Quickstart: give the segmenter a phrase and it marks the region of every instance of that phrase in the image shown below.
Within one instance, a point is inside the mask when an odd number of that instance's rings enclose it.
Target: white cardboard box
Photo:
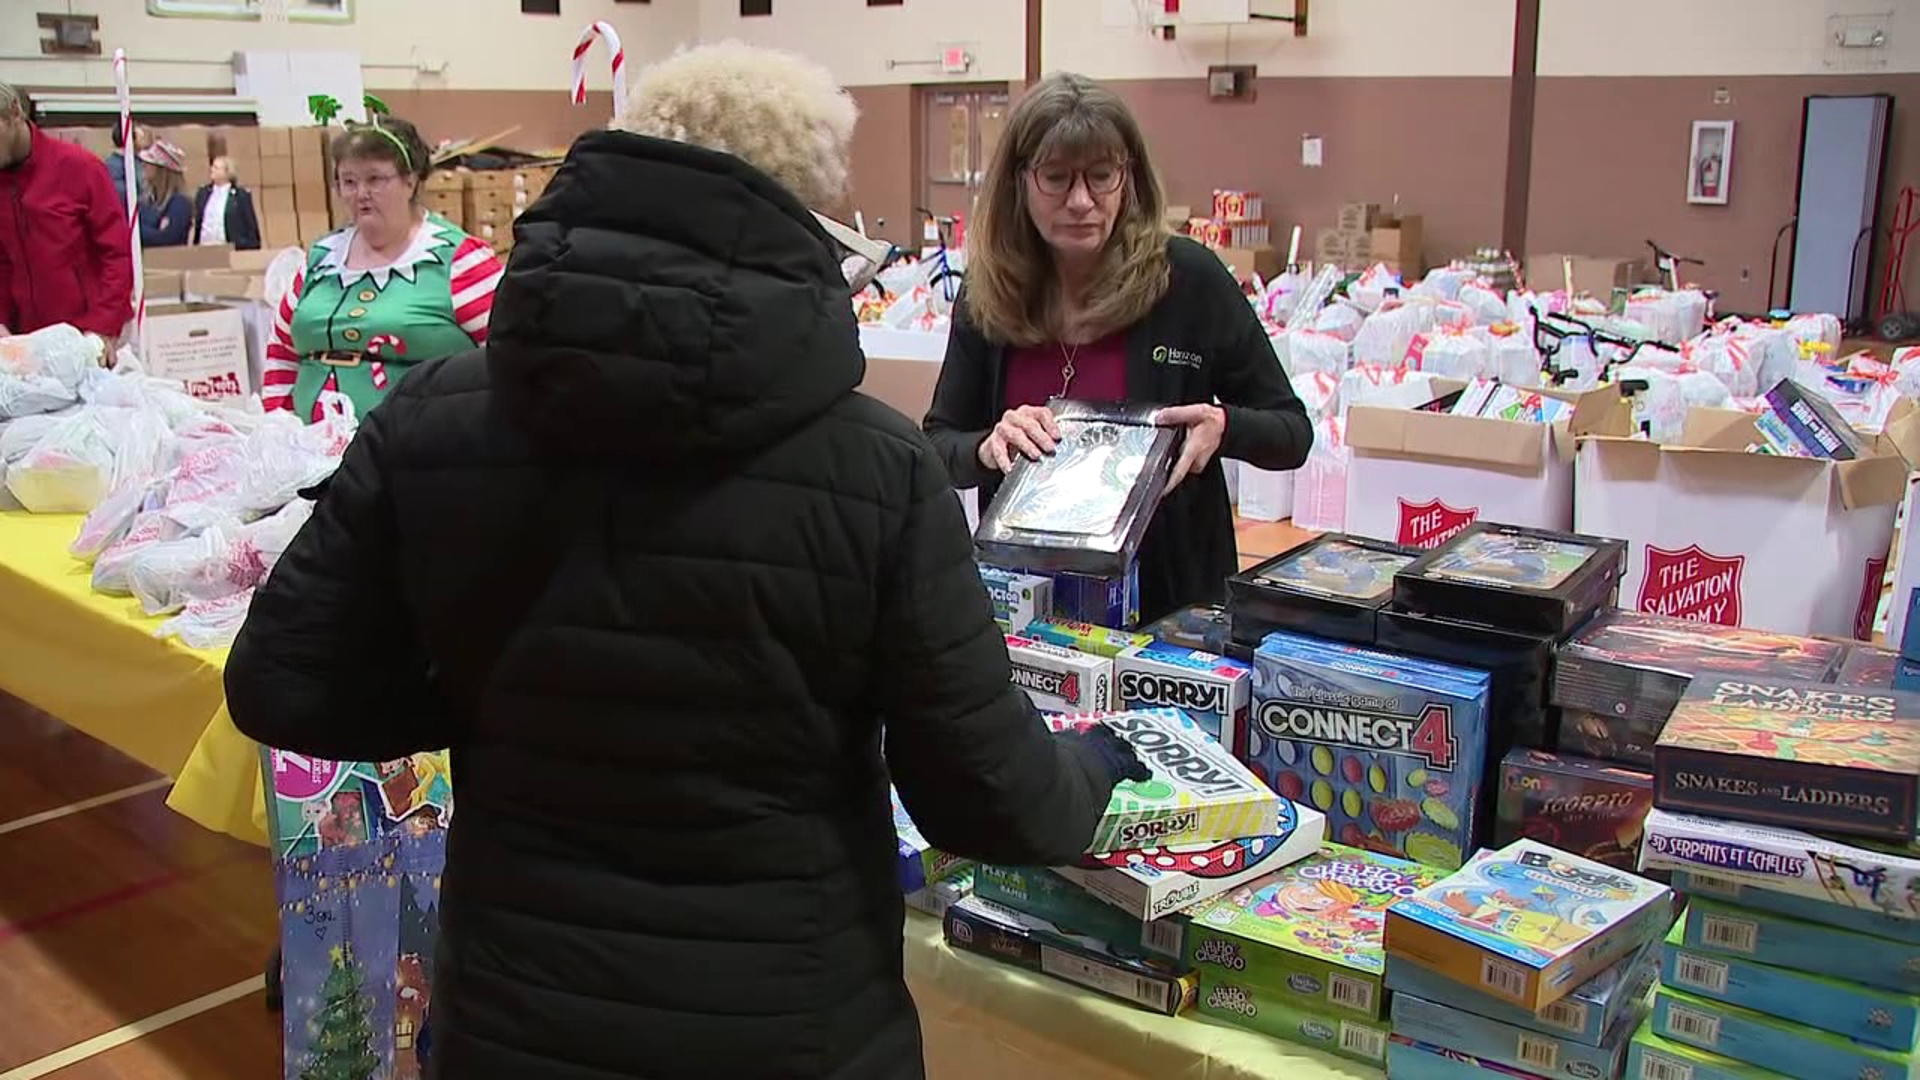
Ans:
[[[1778,457],[1743,452],[1757,438],[1750,415],[1698,408],[1690,414],[1680,444],[1660,444],[1614,437],[1590,437],[1579,441],[1574,530],[1628,541],[1628,565],[1620,586],[1620,607],[1725,625],[1796,634],[1847,638],[1870,632],[1886,564],[1896,505],[1905,493],[1909,459],[1920,449],[1920,419],[1909,412],[1890,423],[1874,457],[1845,462]]]
[[[215,401],[246,397],[251,389],[245,321],[239,310],[219,304],[179,304],[149,308],[145,326],[143,360],[150,375],[182,382],[192,397]]]
[[[1566,531],[1574,521],[1574,437],[1584,433],[1626,431],[1626,406],[1615,390],[1606,388],[1582,394],[1553,395],[1575,404],[1571,418],[1551,425],[1361,405],[1349,410],[1347,440],[1353,456],[1347,472],[1346,532],[1420,549],[1435,548],[1476,521]],[[1435,379],[1435,394],[1444,396],[1465,384]]]
[[[1240,517],[1247,520],[1274,522],[1290,519],[1293,515],[1295,473],[1264,470],[1242,463],[1238,471],[1237,493],[1238,497],[1237,511]]]
[[[1070,714],[1105,712],[1115,709],[1113,661],[1105,658],[1008,634],[1006,638],[1012,682],[1026,692],[1036,708],[1043,712]]]

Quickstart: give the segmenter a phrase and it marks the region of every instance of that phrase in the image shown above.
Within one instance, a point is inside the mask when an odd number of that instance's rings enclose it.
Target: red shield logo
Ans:
[[[1396,542],[1404,546],[1422,550],[1436,547],[1455,536],[1477,520],[1480,512],[1478,507],[1456,509],[1436,499],[1418,505],[1399,498],[1399,523]]]
[[[1859,606],[1857,610],[1853,636],[1860,640],[1871,640],[1883,588],[1891,588],[1891,583],[1884,580],[1888,564],[1888,557],[1867,559]]]
[[[1649,545],[1646,549],[1644,574],[1638,604],[1640,611],[1700,622],[1737,627],[1741,620],[1741,584],[1745,556],[1722,557],[1710,554],[1695,544],[1673,552]]]

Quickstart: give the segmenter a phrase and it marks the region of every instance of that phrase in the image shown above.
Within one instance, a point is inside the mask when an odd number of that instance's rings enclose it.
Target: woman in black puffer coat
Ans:
[[[947,473],[913,423],[856,392],[864,367],[838,254],[805,205],[832,205],[844,182],[853,106],[819,68],[739,45],[693,50],[641,78],[621,130],[583,136],[545,195],[522,216],[485,351],[421,366],[364,424],[315,513],[257,598],[226,673],[230,710],[242,730],[268,744],[335,759],[379,760],[450,745],[460,805],[448,840],[431,1073],[449,1080],[909,1079],[922,1076],[918,1023],[902,977],[902,908],[887,790],[889,775],[930,842],[959,855],[1017,864],[1065,862],[1082,851],[1118,777],[1145,774],[1111,734],[1053,736],[1015,688]]]

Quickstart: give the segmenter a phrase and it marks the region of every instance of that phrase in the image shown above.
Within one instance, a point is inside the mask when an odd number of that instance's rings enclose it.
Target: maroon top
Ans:
[[[1056,343],[1030,347],[1016,347],[1008,350],[1003,408],[1009,409],[1024,405],[1045,405],[1051,398],[1064,397],[1079,400],[1113,402],[1126,400],[1126,335],[1122,332],[1065,351]],[[1073,357],[1075,376],[1063,395],[1062,370],[1070,352]]]

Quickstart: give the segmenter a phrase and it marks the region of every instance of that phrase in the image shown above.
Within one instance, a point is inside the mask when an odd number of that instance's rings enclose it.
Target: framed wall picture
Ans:
[[[1729,199],[1729,181],[1734,135],[1734,120],[1697,120],[1692,125],[1687,177],[1687,202],[1695,204],[1727,205]]]

